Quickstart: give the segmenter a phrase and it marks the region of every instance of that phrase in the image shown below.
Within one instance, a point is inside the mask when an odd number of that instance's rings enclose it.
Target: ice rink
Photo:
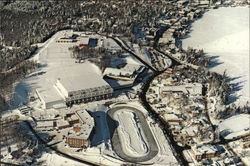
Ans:
[[[108,112],[109,116],[113,119],[108,123],[111,131],[115,131],[111,134],[113,150],[122,158],[128,161],[133,162],[140,162],[147,161],[153,158],[157,155],[158,151],[158,147],[151,130],[150,130],[149,126],[145,120],[144,114],[135,107],[127,106],[118,106],[111,108]],[[112,123],[116,123],[113,126]]]

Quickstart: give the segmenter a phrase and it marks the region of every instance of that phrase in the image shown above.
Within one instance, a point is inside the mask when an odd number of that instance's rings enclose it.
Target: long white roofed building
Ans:
[[[112,97],[113,90],[107,82],[102,79],[99,75],[93,72],[85,72],[76,76],[70,76],[66,77],[58,78],[56,82],[55,87],[68,105],[70,105],[76,103],[89,102],[91,101],[104,99]]]
[[[72,66],[68,66],[56,71],[50,78],[46,77],[44,83],[40,87],[35,90],[42,104],[42,107],[46,109],[53,108],[57,108],[65,107],[65,104],[69,106],[76,103],[85,103],[93,101],[98,100],[106,99],[112,97],[113,90],[109,84],[102,78],[102,74],[98,71],[97,67],[90,63],[83,64],[76,64]]]

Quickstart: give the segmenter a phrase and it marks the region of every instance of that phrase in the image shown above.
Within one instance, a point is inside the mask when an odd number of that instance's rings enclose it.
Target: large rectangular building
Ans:
[[[70,60],[65,60],[65,62],[63,57],[63,60],[60,60],[62,67],[55,68],[51,71],[45,74],[40,76],[41,77],[39,82],[36,86],[36,93],[41,102],[42,108],[47,109],[53,108],[58,109],[74,104],[74,103],[87,102],[104,99],[108,98],[112,96],[113,90],[109,84],[101,77],[103,77],[99,68],[93,64],[88,62],[81,64],[74,63],[74,59],[71,65],[65,65]]]
[[[113,91],[113,90],[109,84],[105,81],[97,74],[93,72],[87,72],[89,73],[84,73],[73,77],[73,76],[64,77],[58,78],[56,82],[55,87],[59,93],[63,98],[68,106],[69,105],[76,103],[80,103],[84,102],[84,103],[92,101],[106,99],[112,97]]]
[[[38,95],[40,102],[41,100],[42,108],[46,109],[53,108],[58,108],[56,107],[60,108],[65,107],[65,105],[63,99],[58,93],[54,87],[47,87],[49,88],[45,89],[40,88],[36,89],[36,94]]]

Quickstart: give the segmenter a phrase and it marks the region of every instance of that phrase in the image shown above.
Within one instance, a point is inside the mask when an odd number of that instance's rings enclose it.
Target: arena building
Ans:
[[[106,99],[112,97],[113,90],[109,84],[102,78],[102,74],[97,71],[93,64],[88,63],[83,65],[76,65],[62,68],[63,70],[58,71],[51,76],[51,78],[46,77],[44,82],[41,86],[36,89],[36,93],[41,102],[44,109],[55,108],[61,108],[66,106],[70,106],[76,103],[85,103],[98,100]]]
[[[106,99],[112,97],[113,90],[107,82],[103,80],[100,76],[94,73],[85,73],[87,74],[82,74],[78,76],[74,76],[58,78],[56,82],[55,87],[63,98],[67,105],[70,105],[76,103],[82,103],[82,102],[86,103],[92,101]]]

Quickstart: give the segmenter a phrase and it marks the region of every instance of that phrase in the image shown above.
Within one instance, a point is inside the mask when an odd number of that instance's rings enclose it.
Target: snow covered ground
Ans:
[[[86,164],[85,164],[69,159],[66,158],[54,153],[44,153],[38,161],[41,162],[43,162],[44,165],[51,166],[57,166],[55,165],[62,166],[69,166],[67,165],[74,166],[90,166]]]
[[[231,82],[237,86],[239,91],[235,92],[235,95],[240,98],[236,102],[243,104],[247,101],[249,101],[249,8],[243,7],[228,7],[226,8],[212,9],[205,13],[203,17],[192,24],[191,32],[189,37],[183,40],[183,48],[187,48],[189,46],[195,48],[204,49],[205,53],[213,57],[214,64],[211,67],[211,71],[214,71],[223,74],[224,70],[226,70],[227,74],[233,78],[234,78]]]
[[[248,114],[238,114],[240,115],[236,115],[225,120],[219,124],[219,130],[221,135],[226,139],[233,139],[234,137],[238,137],[244,135],[249,134],[250,130],[250,115]]]
[[[61,98],[53,86],[55,83],[57,78],[67,76],[71,76],[77,74],[81,71],[89,72],[87,71],[92,71],[96,73],[102,77],[101,74],[102,74],[99,68],[93,64],[88,62],[82,63],[75,63],[75,59],[70,56],[70,51],[67,49],[77,44],[78,43],[56,43],[56,40],[61,37],[66,33],[72,35],[73,31],[68,30],[64,31],[59,31],[47,41],[43,44],[41,44],[42,46],[31,59],[35,60],[40,63],[43,67],[38,71],[29,75],[29,76],[20,83],[18,83],[15,89],[14,98],[13,108],[12,109],[16,108],[23,103],[27,102],[28,98],[28,92],[34,93],[35,88],[40,90],[38,91],[46,91],[48,97],[51,98],[60,100]]]
[[[173,154],[172,148],[168,141],[165,137],[163,132],[153,119],[148,116],[148,112],[141,105],[138,101],[135,101],[127,103],[117,103],[110,106],[112,108],[108,112],[111,117],[118,122],[117,130],[117,134],[113,134],[112,142],[113,146],[113,150],[121,157],[126,157],[128,161],[141,162],[146,164],[159,165],[179,165],[176,159]],[[121,148],[123,153],[119,152]],[[122,149],[125,147],[127,149]]]

